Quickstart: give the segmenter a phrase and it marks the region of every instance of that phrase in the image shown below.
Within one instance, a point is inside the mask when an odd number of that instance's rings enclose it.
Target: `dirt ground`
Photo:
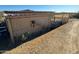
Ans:
[[[77,21],[72,21],[62,26],[58,27],[58,28],[47,33],[39,37],[35,38],[35,39],[25,43],[15,48],[10,51],[5,52],[4,55],[5,53],[8,54],[6,53],[11,54],[66,54],[71,53],[69,54],[75,53],[79,53],[79,20],[75,20]]]

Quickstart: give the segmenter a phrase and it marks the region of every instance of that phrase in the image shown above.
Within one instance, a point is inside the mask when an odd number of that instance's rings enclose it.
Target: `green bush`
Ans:
[[[17,41],[18,40],[24,41],[28,39],[28,36],[32,33],[28,32],[26,32],[17,37],[15,37]]]

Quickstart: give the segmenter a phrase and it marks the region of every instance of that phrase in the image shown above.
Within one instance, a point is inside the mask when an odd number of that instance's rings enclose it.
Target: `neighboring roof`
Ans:
[[[79,53],[79,21],[77,20],[78,21],[73,21],[66,24],[56,29],[49,32],[48,33],[36,38],[37,39],[34,39],[31,41],[25,43],[15,48],[10,51],[5,52],[5,53],[16,54],[14,53],[18,54],[19,53],[23,54],[26,53],[24,54],[29,53],[41,53],[39,54],[46,53],[44,54],[52,53],[56,53],[54,54],[59,53]]]

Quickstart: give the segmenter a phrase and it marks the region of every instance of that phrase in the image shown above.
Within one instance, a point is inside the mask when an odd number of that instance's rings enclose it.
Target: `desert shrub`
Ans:
[[[28,32],[26,32],[22,34],[17,37],[15,37],[16,41],[21,42],[21,41],[25,41],[29,38],[27,37],[32,33]]]

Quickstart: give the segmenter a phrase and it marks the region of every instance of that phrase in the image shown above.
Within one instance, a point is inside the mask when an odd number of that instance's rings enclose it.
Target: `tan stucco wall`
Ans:
[[[27,13],[23,16],[24,15],[20,16],[9,16],[7,20],[8,20],[8,22],[9,26],[8,24],[9,30],[9,32],[12,32],[10,33],[12,37],[13,34],[13,38],[15,36],[16,37],[26,32],[32,32],[30,33],[36,32],[47,27],[52,23],[48,22],[50,21],[48,12],[47,14],[45,13],[46,14],[42,13],[43,14],[40,13],[36,14],[38,13],[32,14],[28,14],[28,15],[27,17]],[[32,27],[31,22],[32,20],[35,21],[35,25],[36,26]],[[10,22],[11,23],[9,23],[9,22]]]
[[[55,16],[55,21],[57,19],[57,20],[61,20],[63,15],[53,15],[53,13],[51,14],[50,13],[44,13],[42,12],[42,13],[18,13],[18,15],[15,15],[15,16],[9,16],[7,20],[8,20],[8,23],[9,23],[8,28],[9,28],[9,32],[12,32],[10,33],[11,34],[11,38],[13,38],[15,36],[16,37],[26,32],[30,32],[32,33],[38,31],[49,26],[51,24],[51,21],[53,21]],[[33,21],[35,21],[35,26],[34,27],[31,26],[31,21],[33,20]],[[16,12],[15,14],[17,14]],[[18,16],[18,15],[20,15]],[[10,23],[9,22],[10,22]],[[12,36],[13,36],[13,37]]]
[[[32,18],[25,18],[13,19],[11,20],[13,32],[14,36],[17,36],[25,32],[35,32],[43,28],[43,27],[47,27],[49,25],[48,22],[48,21],[47,17],[36,17]],[[34,29],[31,25],[31,22],[33,19],[36,23]]]

